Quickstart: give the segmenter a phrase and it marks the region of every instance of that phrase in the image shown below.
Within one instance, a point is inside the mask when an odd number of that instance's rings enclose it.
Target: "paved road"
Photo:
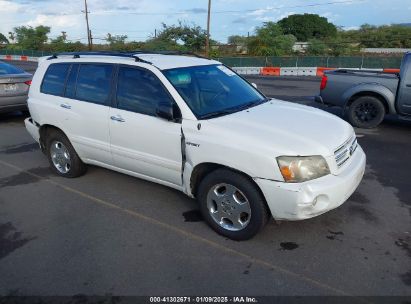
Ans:
[[[314,219],[298,222],[271,223],[255,238],[246,242],[235,242],[216,235],[202,220],[195,201],[172,189],[96,167],[90,167],[86,175],[76,179],[63,179],[50,173],[46,159],[25,130],[21,114],[0,115],[0,274],[0,295],[102,295],[106,294],[125,295],[370,295],[411,295],[411,191],[409,179],[411,168],[409,159],[411,124],[389,119],[377,129],[368,131],[357,130],[358,138],[369,158],[364,180],[350,199],[339,208]],[[294,80],[265,78],[257,82],[266,93],[292,100],[314,95],[318,80]],[[302,88],[311,88],[309,95]]]

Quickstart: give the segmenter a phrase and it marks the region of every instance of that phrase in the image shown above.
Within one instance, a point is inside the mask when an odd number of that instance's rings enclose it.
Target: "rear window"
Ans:
[[[52,64],[48,68],[43,80],[41,87],[41,92],[47,94],[62,96],[64,92],[65,82],[70,66],[70,64]]]
[[[109,98],[112,77],[113,67],[112,65],[94,64],[82,64],[79,69],[77,78],[76,93],[75,92],[76,99],[87,101],[99,104],[106,104]]]
[[[15,74],[21,74],[25,73],[24,71],[18,68],[8,64],[4,63],[0,63],[0,75]]]

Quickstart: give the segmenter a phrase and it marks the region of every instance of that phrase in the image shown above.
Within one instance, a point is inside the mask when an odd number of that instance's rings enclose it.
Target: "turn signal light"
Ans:
[[[289,181],[293,179],[294,177],[294,176],[289,167],[287,166],[282,166],[280,169],[283,176],[285,180],[285,181]]]
[[[32,80],[27,80],[29,81],[25,81],[24,83],[29,86],[32,84]]]

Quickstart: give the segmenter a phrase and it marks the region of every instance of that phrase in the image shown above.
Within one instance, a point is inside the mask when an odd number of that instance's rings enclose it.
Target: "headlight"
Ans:
[[[301,156],[295,157],[285,156],[277,157],[277,162],[279,166],[280,170],[285,181],[291,183],[302,182],[314,179],[330,174],[330,170],[326,161],[322,156],[307,156],[305,157]]]

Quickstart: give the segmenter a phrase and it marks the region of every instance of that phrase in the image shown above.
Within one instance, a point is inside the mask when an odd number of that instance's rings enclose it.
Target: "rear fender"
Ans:
[[[359,95],[357,96],[377,95],[385,101],[385,105],[388,109],[388,113],[396,113],[395,106],[395,93],[394,93],[386,87],[377,83],[368,83],[366,84],[359,84],[352,87],[343,94],[342,98],[344,101],[343,113],[344,115],[349,106],[351,101],[352,101],[354,96]]]

